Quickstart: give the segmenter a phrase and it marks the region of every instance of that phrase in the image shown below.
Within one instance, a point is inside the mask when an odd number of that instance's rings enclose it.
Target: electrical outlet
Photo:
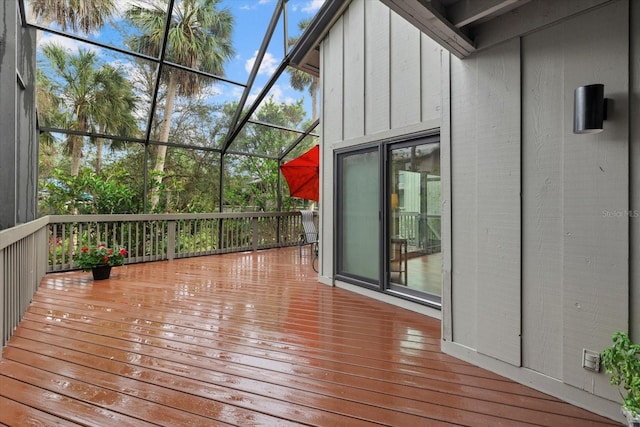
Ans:
[[[600,354],[597,352],[591,350],[583,349],[582,362],[582,368],[595,372],[600,372]]]

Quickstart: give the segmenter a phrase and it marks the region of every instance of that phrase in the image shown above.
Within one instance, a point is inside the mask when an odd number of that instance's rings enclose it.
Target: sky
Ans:
[[[236,53],[233,59],[226,64],[226,77],[236,82],[246,83],[270,20],[277,4],[277,0],[221,0],[221,6],[229,8],[235,18],[233,40]],[[281,16],[251,91],[248,102],[252,102],[268,80],[284,57],[284,42],[283,21]],[[288,37],[296,36],[300,33],[297,27],[299,21],[313,17],[325,0],[287,0]],[[41,36],[40,43],[54,42],[76,52],[79,47],[90,50],[95,50],[98,55],[111,55],[105,61],[122,64],[123,69],[133,68],[127,65],[128,56],[119,54],[113,55],[102,49],[93,47],[84,43],[50,34],[45,33]],[[288,87],[288,76],[280,79],[277,84],[270,92],[276,102],[292,103],[303,96],[310,117],[310,102],[308,93],[301,93]],[[80,36],[121,47],[123,46],[122,37],[117,30],[117,25],[122,25],[123,21],[116,19],[114,25],[107,26],[98,33],[87,36],[82,34]],[[243,88],[231,85],[218,85],[219,87],[211,90],[211,95],[215,95],[218,101],[240,98]],[[136,1],[149,1],[147,0],[116,0],[119,10],[124,11],[129,3]]]
[[[233,14],[236,18],[236,29],[234,33],[234,42],[237,53],[235,58],[228,66],[228,75],[242,75],[245,82],[252,68],[257,53],[275,8],[277,0],[226,0],[222,3],[231,9]],[[284,41],[282,20],[280,20],[264,58],[254,85],[256,88],[262,88],[281,62],[284,56]],[[287,3],[288,37],[300,35],[297,25],[299,21],[313,17],[324,2],[324,0],[289,0]],[[300,97],[301,93],[279,84],[272,90],[276,99],[278,95],[281,101],[289,103]],[[251,101],[260,90],[252,90],[252,96],[248,99]],[[309,96],[305,93],[305,99],[308,100]]]

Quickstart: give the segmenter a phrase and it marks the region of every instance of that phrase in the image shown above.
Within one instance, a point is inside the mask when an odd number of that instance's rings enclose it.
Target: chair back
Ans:
[[[313,211],[307,210],[301,210],[302,221],[302,225],[304,230],[305,243],[307,244],[316,243],[318,240],[318,232],[315,225],[314,220],[314,215]]]

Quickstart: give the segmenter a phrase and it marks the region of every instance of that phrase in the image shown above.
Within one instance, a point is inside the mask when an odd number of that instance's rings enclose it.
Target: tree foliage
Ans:
[[[312,109],[312,121],[314,121],[318,118],[317,107],[317,98],[319,87],[319,78],[310,74],[292,67],[288,67],[287,70],[290,76],[290,84],[293,89],[300,91],[307,89],[311,97]],[[298,28],[302,33],[308,28],[311,23],[311,19],[306,19],[298,22]],[[289,38],[287,42],[288,46],[293,46],[298,43],[300,36]]]
[[[108,174],[98,174],[88,168],[82,168],[77,176],[73,176],[61,169],[55,169],[49,178],[45,179],[41,187],[41,193],[40,210],[42,214],[103,214],[136,213],[140,204],[140,196],[133,193],[132,188],[128,183],[132,179],[125,170],[116,170]]]
[[[293,104],[276,102],[273,98],[265,100],[224,156],[219,152],[238,104],[234,102],[216,105],[204,89],[217,81],[176,67],[165,65],[157,94],[155,84],[156,67],[148,61],[135,61],[136,69],[119,67],[93,51],[81,49],[75,52],[50,44],[42,47],[37,74],[37,106],[40,126],[71,130],[66,136],[45,132],[41,134],[40,165],[40,214],[89,214],[163,212],[214,212],[224,203],[224,209],[243,210],[275,210],[278,205],[279,166],[278,159],[298,137],[298,133],[259,124],[263,122],[286,128],[298,129],[306,125],[302,100]],[[233,19],[229,11],[220,7],[220,0],[182,0],[175,3],[165,55],[166,60],[217,75],[224,76],[224,64],[233,54],[231,39]],[[125,18],[137,28],[136,36],[126,40],[130,47],[145,54],[156,55],[160,53],[167,2],[163,0],[154,3],[132,2]],[[83,0],[35,0],[30,4],[43,8],[45,3],[53,5],[55,17],[45,18],[65,28],[84,29],[89,21],[78,21],[80,10],[69,10],[76,4],[91,4]],[[127,141],[127,137],[142,137],[147,130],[140,119],[151,115],[150,144]],[[101,9],[102,17],[94,17],[91,31],[100,27],[113,12]],[[143,200],[146,172],[149,177],[150,200]],[[285,196],[281,207],[287,209],[299,201]],[[113,135],[122,137],[106,140],[84,133]],[[146,107],[156,95],[156,109],[152,112]],[[224,182],[223,201],[219,200],[221,173]],[[294,151],[305,149],[312,145],[310,140]],[[280,184],[286,195],[287,187],[283,179]],[[234,152],[249,153],[257,156],[233,154]],[[45,20],[42,10],[39,16]]]
[[[169,27],[165,56],[168,61],[219,76],[224,76],[224,65],[234,54],[231,37],[233,26],[233,17],[228,8],[219,8],[220,0],[185,0],[175,3]],[[125,14],[135,28],[140,29],[140,34],[129,38],[127,42],[132,49],[141,53],[158,56],[162,50],[166,26],[165,21],[168,2],[164,0],[153,4],[132,4]],[[199,94],[204,87],[211,83],[211,79],[204,79],[199,75],[179,68],[165,67],[164,78],[167,87],[160,141],[169,142],[175,99],[176,95],[190,97]],[[167,148],[166,144],[156,146],[153,179],[156,185],[151,189],[151,209],[156,210],[160,199],[159,191],[163,181]]]
[[[85,33],[89,33],[100,28],[109,20],[115,9],[115,0],[30,0],[30,11],[36,19],[40,19],[44,24],[54,23],[60,26],[61,30],[66,31],[69,29],[75,32],[80,31]]]
[[[133,113],[137,101],[128,80],[110,64],[100,64],[95,53],[81,49],[74,55],[62,47],[54,44],[46,44],[42,50],[45,60],[40,62],[41,70],[38,80],[41,85],[38,92],[38,106],[43,108],[43,126],[58,126],[80,132],[111,132],[115,135],[124,135],[135,136],[137,126]],[[70,174],[74,176],[78,175],[84,146],[84,137],[80,134],[69,134],[66,141],[65,152],[71,154]]]
[[[225,191],[225,201],[233,202],[237,206],[252,207],[256,210],[265,211],[271,211],[276,210],[277,204],[279,165],[277,159],[294,143],[298,136],[294,133],[276,128],[258,124],[251,124],[242,130],[232,145],[233,150],[242,152],[259,154],[266,157],[252,156],[234,156],[229,159],[227,170],[230,175],[227,180],[230,184]],[[255,114],[256,121],[267,123],[288,128],[298,128],[302,123],[305,117],[305,113],[302,100],[292,104],[278,103],[271,97],[265,100]],[[291,197],[285,196],[282,201],[282,208],[286,210],[297,203]],[[228,105],[228,109],[233,111],[234,105]],[[312,144],[308,143],[302,148],[308,148]]]

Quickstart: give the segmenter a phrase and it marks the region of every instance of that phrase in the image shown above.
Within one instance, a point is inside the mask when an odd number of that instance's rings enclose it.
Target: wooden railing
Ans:
[[[289,246],[297,245],[302,231],[300,212],[280,212],[274,213],[167,214],[150,215],[98,215],[48,216],[29,223],[0,232],[0,329],[4,346],[23,314],[45,273],[77,269],[73,264],[73,256],[84,246],[102,244],[115,249],[125,248],[129,252],[124,263],[134,263]]]
[[[73,270],[73,255],[83,247],[101,243],[113,249],[125,248],[128,252],[125,264],[216,254],[297,245],[302,228],[299,212],[283,212],[279,213],[229,213],[207,214],[108,215],[51,216],[49,220],[49,261],[47,272]]]
[[[5,344],[22,317],[47,269],[47,217],[6,230],[0,231],[0,331],[2,335],[2,346]]]
[[[416,212],[402,212],[396,214],[397,222],[397,235],[407,239],[408,245],[412,247],[412,250],[416,250],[425,253],[441,252],[441,219],[440,215],[429,215]]]

